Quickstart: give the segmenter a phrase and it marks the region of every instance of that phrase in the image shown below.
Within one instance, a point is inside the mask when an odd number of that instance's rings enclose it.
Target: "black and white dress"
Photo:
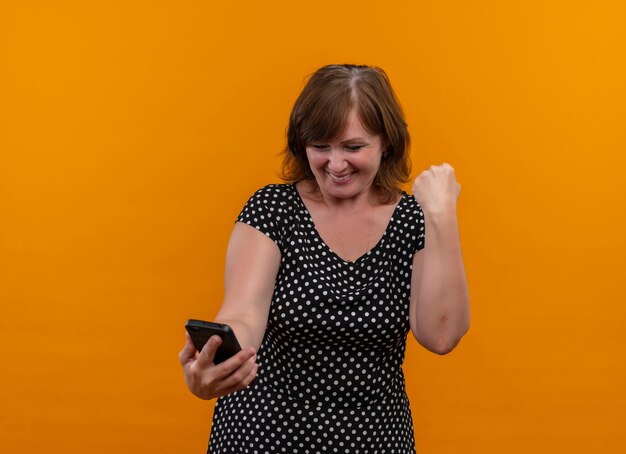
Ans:
[[[212,453],[415,453],[412,421],[402,368],[409,329],[409,308],[412,259],[414,254],[424,246],[424,220],[422,210],[412,195],[403,194],[381,239],[372,249],[353,262],[342,261],[321,239],[310,215],[294,185],[278,184],[264,187],[252,196],[237,219],[258,229],[274,241],[280,249],[282,257],[271,304],[266,334],[258,353],[259,368],[257,378],[248,388],[218,399],[215,409],[208,451]]]

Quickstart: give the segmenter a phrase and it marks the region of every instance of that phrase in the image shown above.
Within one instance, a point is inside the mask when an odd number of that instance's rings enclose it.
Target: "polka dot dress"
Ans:
[[[342,261],[321,239],[307,210],[294,185],[267,185],[252,196],[237,219],[260,230],[278,245],[282,258],[275,287],[265,336],[258,353],[259,372],[252,386],[217,400],[208,452],[215,453],[415,453],[412,421],[402,370],[409,324],[408,316],[412,259],[415,252],[424,247],[424,221],[421,209],[413,196],[403,194],[381,239],[371,250],[353,262]]]

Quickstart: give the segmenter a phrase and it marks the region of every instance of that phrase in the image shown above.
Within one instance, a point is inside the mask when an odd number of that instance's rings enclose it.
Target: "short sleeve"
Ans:
[[[235,222],[241,222],[251,226],[263,233],[276,243],[282,252],[285,234],[285,222],[286,218],[285,207],[285,198],[287,195],[287,185],[268,185],[258,190],[250,197],[237,218]]]
[[[413,245],[413,249],[412,253],[414,254],[425,247],[425,222],[423,210],[415,198],[411,194],[410,199],[409,210],[410,224],[411,244]]]

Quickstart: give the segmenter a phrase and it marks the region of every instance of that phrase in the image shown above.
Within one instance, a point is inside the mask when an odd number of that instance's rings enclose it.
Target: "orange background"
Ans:
[[[463,246],[472,302],[472,328],[457,350],[445,357],[433,356],[410,339],[405,367],[419,453],[626,453],[625,207],[626,183],[626,4],[621,1],[411,1],[221,2],[199,1],[4,1],[0,5],[0,334],[0,451],[10,453],[197,453],[205,450],[213,404],[193,398],[184,386],[177,355],[184,341],[183,324],[188,317],[212,319],[220,303],[225,249],[234,218],[255,188],[276,181],[288,115],[306,74],[327,63],[353,62],[379,65],[387,71],[405,109],[413,139],[414,176],[431,164],[451,162],[463,187],[459,208]]]

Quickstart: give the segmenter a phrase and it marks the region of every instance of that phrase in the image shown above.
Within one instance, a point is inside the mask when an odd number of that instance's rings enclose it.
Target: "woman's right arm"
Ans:
[[[226,261],[224,301],[216,317],[216,322],[228,324],[232,327],[242,347],[251,347],[256,351],[260,346],[263,339],[268,318],[271,300],[281,259],[281,255],[277,245],[267,236],[255,228],[240,222],[236,222],[228,246]]]
[[[242,346],[242,351],[228,360],[216,365],[212,362],[220,341],[219,336],[213,336],[207,343],[201,352],[197,353],[189,339],[179,356],[184,372],[187,385],[193,394],[204,399],[212,399],[246,387],[250,384],[256,375],[256,353],[263,339],[268,318],[271,300],[281,259],[281,255],[277,245],[267,236],[253,227],[238,221],[234,227],[228,246],[226,261],[224,301],[214,321],[230,325]]]

